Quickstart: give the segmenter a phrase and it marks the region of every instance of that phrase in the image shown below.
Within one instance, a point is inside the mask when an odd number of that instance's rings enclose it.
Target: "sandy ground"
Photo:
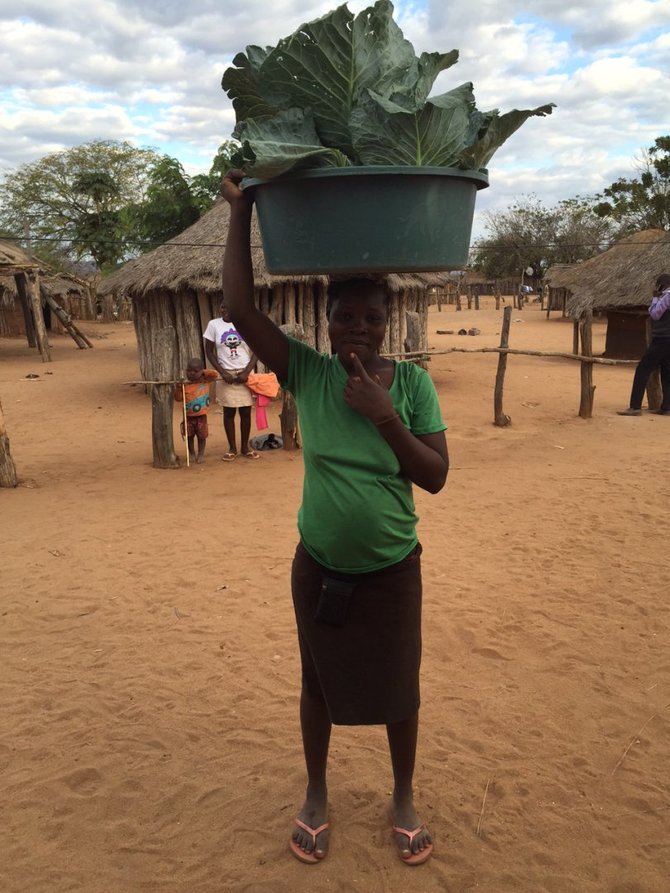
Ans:
[[[596,367],[595,418],[579,419],[579,365],[566,360],[510,357],[504,405],[514,424],[504,431],[491,425],[496,354],[435,356],[430,366],[447,419],[452,466],[447,487],[438,497],[417,493],[425,579],[422,727],[416,781],[418,803],[436,838],[435,856],[426,866],[410,870],[396,859],[386,818],[391,780],[382,728],[335,728],[332,745],[331,793],[332,847],[328,860],[316,867],[301,865],[288,854],[287,838],[304,790],[297,714],[299,669],[288,587],[302,469],[300,454],[266,453],[259,462],[223,463],[224,434],[214,413],[206,465],[167,471],[151,467],[151,405],[141,389],[122,384],[139,376],[132,324],[83,324],[96,348],[80,352],[67,337],[53,337],[53,363],[45,365],[21,340],[0,340],[0,391],[21,486],[0,492],[2,536],[0,666],[0,882],[2,893],[219,893],[293,893],[306,890],[376,893],[544,893],[666,893],[670,888],[670,563],[667,546],[669,417],[621,418],[614,411],[627,403],[633,367]],[[431,310],[428,328],[432,347],[497,345],[502,314],[490,307],[479,311]],[[531,306],[513,314],[511,346],[570,351],[572,326]],[[434,333],[463,326],[482,329],[476,339]],[[604,324],[598,323],[594,340],[596,352],[604,346]],[[274,406],[270,430],[279,431]]]

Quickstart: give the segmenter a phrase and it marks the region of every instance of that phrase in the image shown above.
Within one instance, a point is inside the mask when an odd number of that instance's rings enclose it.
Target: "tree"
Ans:
[[[639,177],[635,179],[620,178],[603,191],[601,195],[596,196],[595,211],[600,217],[616,222],[622,235],[650,228],[670,230],[670,136],[663,136],[656,139],[653,147],[643,151],[639,167]]]
[[[100,268],[117,262],[118,247],[123,235],[122,231],[120,213],[116,206],[119,196],[119,187],[112,175],[105,170],[83,171],[74,178],[73,185],[76,192],[90,200],[90,210],[82,211],[78,218],[72,222],[73,232],[77,245],[86,246],[89,254],[93,256]]]
[[[227,140],[219,146],[219,148],[208,173],[194,176],[191,181],[191,189],[194,199],[200,210],[201,214],[205,213],[213,204],[219,194],[220,182],[226,172],[233,167],[232,158],[239,148],[239,144],[232,140]]]
[[[63,252],[73,261],[92,258],[100,268],[112,265],[128,255],[127,239],[129,235],[124,207],[142,202],[148,183],[148,170],[160,157],[153,150],[135,148],[128,143],[110,140],[98,140],[48,155],[35,162],[23,165],[6,176],[0,187],[0,226],[20,239],[27,235],[37,248],[42,244]]]
[[[578,198],[561,201],[554,207],[545,207],[537,197],[532,195],[524,198],[505,211],[491,212],[486,215],[486,228],[490,235],[474,244],[472,252],[472,266],[491,278],[521,275],[521,271],[532,267],[534,278],[540,278],[546,268],[556,263],[573,263],[590,258],[610,245],[614,228],[611,222],[600,218],[594,211],[589,200]]]
[[[200,209],[192,193],[190,182],[179,161],[168,156],[161,156],[150,168],[144,202],[126,208],[124,217],[144,251],[150,250],[156,245],[176,236],[193,223],[200,217]]]

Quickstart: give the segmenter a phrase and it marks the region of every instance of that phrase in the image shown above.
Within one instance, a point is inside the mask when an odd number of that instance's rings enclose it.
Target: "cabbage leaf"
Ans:
[[[502,116],[496,111],[482,113],[476,109],[472,84],[464,84],[439,96],[429,97],[436,77],[458,61],[458,51],[417,55],[394,20],[391,0],[379,0],[355,17],[344,4],[323,17],[305,24],[274,47],[247,46],[246,53],[238,53],[223,76],[222,86],[233,103],[236,115],[234,135],[242,145],[236,161],[249,175],[265,178],[277,177],[295,168],[352,165],[442,166],[466,169],[484,168],[498,147],[531,116],[551,114],[553,103],[533,110],[514,110]]]

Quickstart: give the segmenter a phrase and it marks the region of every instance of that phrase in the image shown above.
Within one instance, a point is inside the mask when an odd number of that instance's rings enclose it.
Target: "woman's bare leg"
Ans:
[[[331,724],[327,709],[323,700],[308,693],[303,685],[300,703],[300,717],[305,761],[307,773],[307,786],[305,800],[298,817],[311,828],[316,828],[327,821],[328,808],[326,776]],[[325,856],[328,844],[328,830],[321,832],[316,839],[316,850],[311,836],[298,826],[293,831],[293,840],[307,853],[314,851],[317,856]]]
[[[418,732],[418,711],[410,719],[386,725],[394,779],[393,803],[392,807],[393,823],[411,832],[421,824],[415,809],[413,794],[413,780]],[[407,836],[395,833],[396,844],[402,854],[416,853],[424,849],[432,840],[430,832],[426,829],[412,838],[411,849]]]

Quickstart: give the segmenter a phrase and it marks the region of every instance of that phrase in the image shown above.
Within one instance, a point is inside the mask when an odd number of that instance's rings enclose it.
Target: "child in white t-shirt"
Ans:
[[[219,372],[221,379],[216,384],[216,400],[223,408],[223,423],[229,448],[222,458],[226,461],[232,461],[238,456],[236,443],[235,420],[236,410],[239,410],[240,420],[241,454],[244,458],[257,459],[261,456],[249,446],[251,423],[251,408],[253,404],[253,394],[246,384],[249,373],[255,368],[256,358],[241,338],[230,318],[224,299],[220,304],[221,317],[210,320],[203,334],[206,356],[212,367]]]

